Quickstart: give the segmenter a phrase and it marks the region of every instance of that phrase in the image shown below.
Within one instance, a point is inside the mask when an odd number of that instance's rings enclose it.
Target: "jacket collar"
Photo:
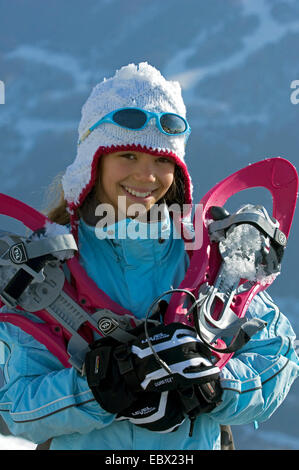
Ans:
[[[86,242],[95,249],[111,249],[111,255],[123,260],[128,265],[135,265],[141,261],[152,260],[158,257],[163,257],[163,254],[167,252],[173,237],[173,224],[167,207],[165,204],[159,221],[145,222],[141,222],[135,219],[127,218],[105,227],[98,226],[94,227],[87,224],[81,218],[79,224],[79,252],[80,250],[80,240]]]

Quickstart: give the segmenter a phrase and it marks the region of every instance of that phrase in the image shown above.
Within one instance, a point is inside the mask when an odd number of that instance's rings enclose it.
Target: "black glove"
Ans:
[[[166,391],[161,393],[151,392],[141,392],[135,402],[129,407],[117,415],[116,420],[128,420],[133,424],[151,431],[166,433],[176,431],[179,427],[186,419],[179,394],[175,391]]]
[[[134,370],[132,375],[123,374],[130,388],[134,387],[135,384],[143,390],[159,392],[167,390],[183,389],[191,386],[192,384],[205,382],[207,376],[218,376],[220,370],[212,364],[210,350],[201,341],[197,336],[195,329],[179,323],[173,323],[166,326],[162,325],[152,328],[150,332],[150,340],[152,347],[158,356],[157,358],[150,347],[145,334],[140,334],[136,340],[131,343],[130,347],[130,358],[134,365]],[[126,358],[123,359],[122,352],[126,348],[119,348],[119,361],[120,369],[126,365]],[[164,369],[165,364],[170,370]],[[163,364],[159,361],[162,360]]]
[[[85,364],[88,383],[96,399],[103,409],[112,413],[118,413],[130,407],[136,400],[140,391],[148,391],[161,392],[170,390],[190,388],[194,384],[205,383],[217,378],[220,370],[212,364],[210,351],[198,338],[194,329],[179,323],[173,323],[167,326],[161,325],[150,329],[150,340],[156,353],[170,369],[170,373],[160,364],[149,346],[144,332],[140,334],[140,328],[134,332],[139,333],[137,339],[125,344],[108,337],[97,341],[92,347],[92,351],[87,354]]]
[[[178,393],[180,397],[181,405],[183,413],[187,415],[191,422],[189,437],[192,435],[194,420],[195,422],[196,417],[204,413],[208,413],[221,403],[222,390],[220,384],[219,377],[216,380],[211,378],[211,381],[201,384],[194,384],[191,388],[183,390],[179,390]]]
[[[222,390],[218,379],[206,383],[194,385],[188,389],[158,393],[154,392],[141,392],[138,399],[128,408],[117,415],[116,420],[128,420],[133,424],[151,431],[163,433],[175,432],[188,417],[190,420],[190,430],[189,434],[191,437],[195,420],[198,415],[209,412],[215,408],[221,401]]]

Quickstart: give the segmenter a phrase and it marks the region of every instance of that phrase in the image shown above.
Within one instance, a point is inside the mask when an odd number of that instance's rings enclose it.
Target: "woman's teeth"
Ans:
[[[149,196],[152,192],[153,191],[147,192],[139,192],[125,186],[124,185],[125,190],[131,194],[137,197],[144,197],[142,198]]]

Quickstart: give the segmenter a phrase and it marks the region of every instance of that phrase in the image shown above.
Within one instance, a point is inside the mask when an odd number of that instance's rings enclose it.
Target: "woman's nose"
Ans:
[[[139,181],[155,181],[156,177],[155,173],[155,169],[152,161],[148,160],[150,161],[144,161],[139,163],[137,168],[136,169],[135,174],[135,178]]]

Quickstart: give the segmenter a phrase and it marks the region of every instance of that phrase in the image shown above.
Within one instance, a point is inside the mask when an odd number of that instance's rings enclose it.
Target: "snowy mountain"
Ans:
[[[81,107],[94,85],[104,77],[110,77],[116,69],[131,62],[147,61],[161,70],[166,77],[180,81],[188,111],[188,119],[192,128],[187,157],[194,184],[194,201],[198,202],[208,189],[221,179],[247,164],[271,156],[283,156],[299,167],[299,134],[297,129],[299,105],[293,104],[291,83],[299,78],[298,48],[299,44],[299,6],[296,0],[181,0],[82,0],[41,2],[37,0],[0,0],[0,79],[5,85],[5,104],[0,104],[0,160],[1,192],[17,197],[39,209],[45,205],[44,193],[54,177],[74,158]],[[244,448],[280,448],[299,448],[299,432],[290,416],[295,412],[297,383],[293,388],[287,401],[272,419],[255,432],[251,426],[237,433],[237,439]],[[296,215],[285,256],[282,273],[271,289],[272,296],[289,300],[293,320],[297,319],[298,289],[298,250],[299,224]],[[246,193],[244,202],[269,203],[269,197],[260,191]],[[9,223],[0,216],[0,227]],[[299,332],[297,321],[295,330]]]

